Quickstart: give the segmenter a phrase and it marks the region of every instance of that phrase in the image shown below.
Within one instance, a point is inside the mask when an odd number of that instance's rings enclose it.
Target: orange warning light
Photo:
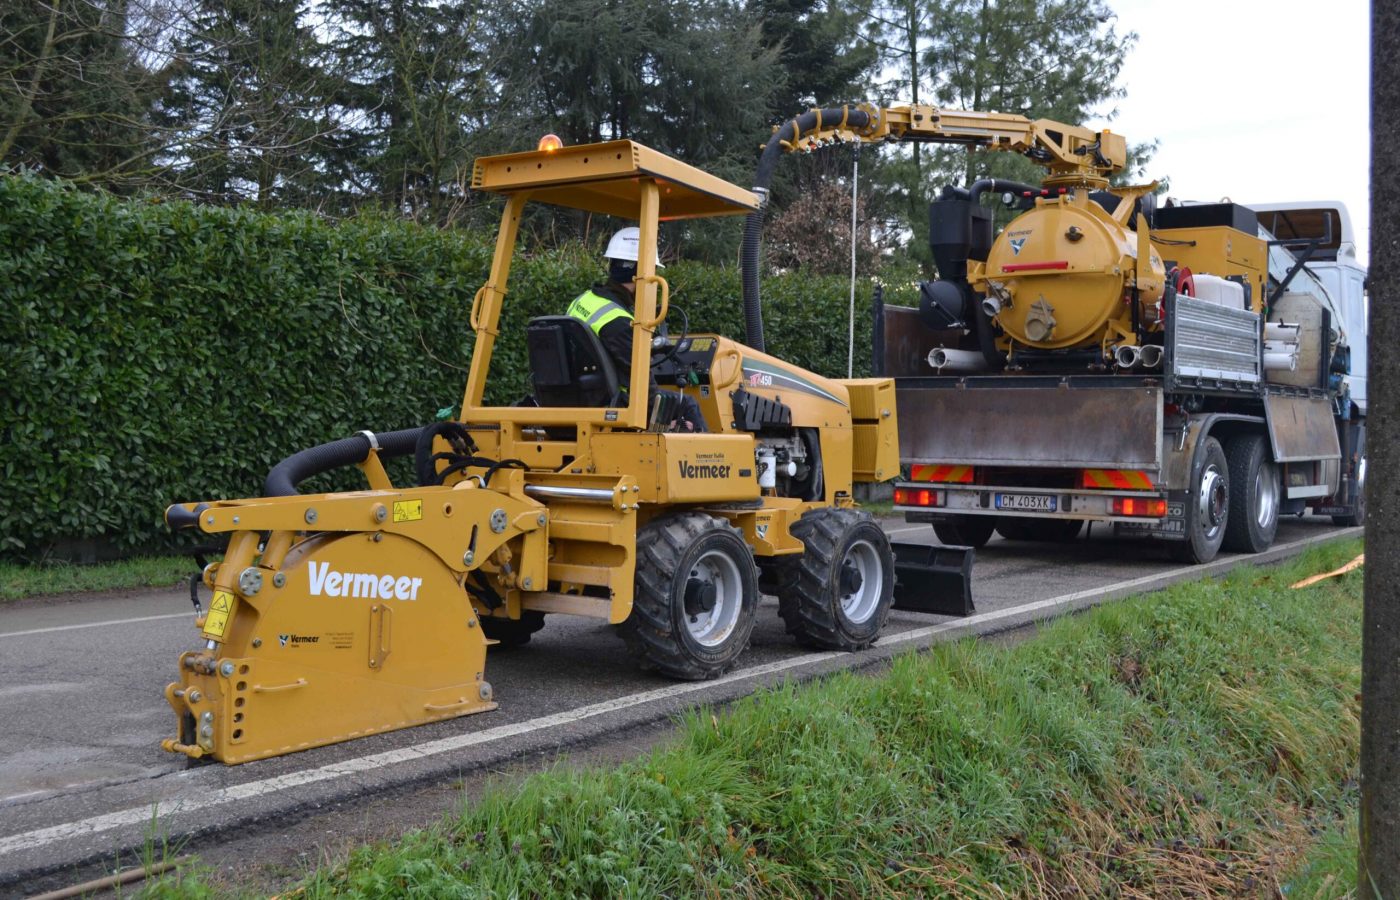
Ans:
[[[538,143],[537,150],[545,152],[553,152],[563,147],[563,140],[552,132],[543,136]]]

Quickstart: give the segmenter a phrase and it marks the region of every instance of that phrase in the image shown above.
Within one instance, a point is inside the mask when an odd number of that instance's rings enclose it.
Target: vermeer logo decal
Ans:
[[[732,466],[728,464],[702,464],[698,465],[684,461],[678,461],[679,476],[684,479],[718,479],[729,478]]]
[[[279,634],[278,639],[280,647],[294,646],[302,644],[315,644],[319,642],[321,636],[315,635]]]
[[[728,461],[724,452],[697,452],[694,462],[683,460],[677,462],[679,477],[683,479],[720,479],[729,478],[733,467]]]
[[[1010,246],[1014,255],[1018,255],[1026,242],[1026,238],[1014,238],[1009,241]]]
[[[347,597],[376,599],[416,600],[423,579],[366,573],[332,572],[328,563],[318,564],[311,560],[308,565],[309,577],[309,593],[314,596]]]

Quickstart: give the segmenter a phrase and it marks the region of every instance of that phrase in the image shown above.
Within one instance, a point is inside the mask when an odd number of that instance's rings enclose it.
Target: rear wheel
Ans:
[[[933,523],[933,529],[939,541],[946,546],[964,546],[981,548],[988,542],[996,526],[996,519],[990,516],[956,516],[945,520]]]
[[[802,540],[805,550],[799,555],[780,557],[770,569],[773,591],[779,598],[779,611],[789,633],[805,646],[821,649],[854,651],[866,648],[876,640],[887,619],[893,600],[894,560],[887,536],[868,513],[848,509],[820,508],[806,513],[792,528],[792,535]]]
[[[1186,540],[1171,543],[1170,552],[1174,559],[1194,564],[1209,562],[1217,555],[1224,538],[1230,511],[1230,498],[1228,464],[1223,448],[1215,437],[1207,437],[1198,444],[1193,458],[1191,486],[1185,505]]]
[[[713,678],[734,667],[749,641],[755,621],[758,600],[757,577],[752,551],[739,532],[726,521],[700,513],[683,513],[652,521],[638,530],[636,572],[632,613],[618,628],[632,655],[644,666],[687,681]]]
[[[479,621],[484,635],[489,639],[498,641],[500,647],[514,647],[523,645],[529,642],[533,634],[545,627],[544,613],[532,610],[524,610],[519,620],[489,616],[480,616]]]
[[[1278,466],[1272,461],[1268,443],[1263,435],[1241,435],[1231,440],[1226,449],[1229,479],[1229,506],[1231,511],[1226,526],[1223,546],[1232,551],[1258,553],[1268,549],[1273,543],[1278,527],[1282,493]]]
[[[1077,538],[1083,527],[1083,520],[1057,519],[1038,519],[1005,517],[997,520],[996,530],[1004,539],[1016,541],[1037,541],[1055,543],[1067,543]]]

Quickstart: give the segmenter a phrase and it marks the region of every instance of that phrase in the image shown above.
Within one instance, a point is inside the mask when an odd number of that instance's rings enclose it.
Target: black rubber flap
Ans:
[[[974,612],[971,590],[971,573],[976,551],[970,547],[951,547],[891,542],[895,563],[896,581],[893,606],[897,609],[953,616],[968,616]]]

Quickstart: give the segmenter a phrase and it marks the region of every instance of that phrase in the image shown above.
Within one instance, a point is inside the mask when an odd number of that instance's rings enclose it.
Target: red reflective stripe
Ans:
[[[1112,483],[1113,487],[1125,489],[1131,488],[1134,486],[1121,470],[1107,470],[1105,474]]]
[[[1051,270],[1067,270],[1070,263],[1066,260],[1059,261],[1051,261],[1020,263],[1002,266],[1003,273],[1007,273],[1021,271],[1038,269]]]
[[[915,481],[970,483],[974,480],[974,469],[970,466],[929,465],[912,465],[911,470],[911,479]]]
[[[1143,471],[1130,471],[1126,474],[1134,487],[1146,490],[1150,490],[1155,487],[1149,475]]]
[[[1082,470],[1082,486],[1088,488],[1107,488],[1153,490],[1156,486],[1147,472],[1138,470]]]

